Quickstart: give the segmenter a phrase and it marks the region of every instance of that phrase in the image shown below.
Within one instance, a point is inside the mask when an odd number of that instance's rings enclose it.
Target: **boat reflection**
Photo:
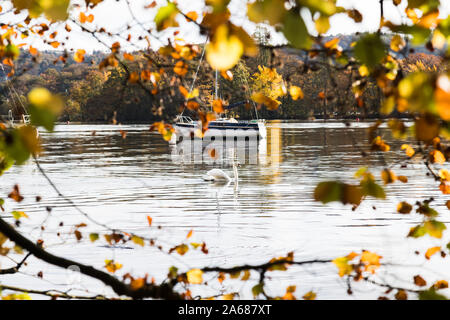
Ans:
[[[267,154],[267,139],[258,139],[233,137],[232,139],[217,139],[211,138],[198,139],[184,138],[180,139],[177,143],[171,146],[171,158],[173,162],[183,164],[229,164],[231,160],[235,159],[240,164],[252,164],[265,163]]]

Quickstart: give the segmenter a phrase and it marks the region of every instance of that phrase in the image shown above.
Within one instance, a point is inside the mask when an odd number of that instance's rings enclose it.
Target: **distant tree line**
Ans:
[[[355,100],[355,93],[352,86],[360,76],[357,72],[344,68],[330,68],[325,56],[322,61],[316,58],[313,63],[308,63],[308,57],[303,51],[282,46],[274,48],[269,46],[265,37],[259,29],[254,36],[260,44],[260,56],[242,59],[232,70],[233,75],[232,80],[219,76],[219,94],[225,104],[248,100],[249,102],[226,112],[240,119],[251,119],[256,117],[268,119],[290,119],[379,117],[378,110],[383,96],[375,82],[368,84],[361,97]],[[18,60],[15,82],[4,81],[0,82],[0,114],[6,115],[9,110],[20,110],[20,104],[25,103],[25,95],[34,87],[44,87],[62,96],[66,102],[64,111],[60,117],[59,121],[105,122],[147,122],[156,121],[162,118],[172,119],[182,110],[185,99],[176,86],[171,88],[173,95],[163,92],[157,92],[160,104],[155,106],[155,99],[151,99],[147,91],[152,91],[151,87],[143,88],[130,82],[125,71],[121,68],[99,70],[97,64],[106,58],[105,53],[98,51],[85,55],[83,63],[76,63],[71,54],[54,51],[46,51],[33,56],[28,52],[23,52]],[[283,78],[302,89],[304,97],[295,101],[287,94],[281,97],[282,105],[275,111],[250,103],[252,75],[258,71],[258,65],[274,65]],[[419,70],[436,71],[442,68],[441,59],[432,53],[426,53],[424,48],[411,49],[406,58],[400,60],[401,68],[405,73]],[[200,91],[198,99],[204,109],[209,109],[214,93],[214,70],[203,60],[194,86]],[[169,81],[175,75],[170,59],[156,51],[147,53],[160,63],[167,66],[164,71],[166,76],[159,81]],[[145,60],[141,53],[130,53],[133,57],[129,64],[131,70],[137,69]],[[339,36],[340,45],[348,47],[355,36]],[[191,71],[185,77],[185,88],[191,87],[195,71]],[[199,62],[198,57],[189,62],[195,70]]]

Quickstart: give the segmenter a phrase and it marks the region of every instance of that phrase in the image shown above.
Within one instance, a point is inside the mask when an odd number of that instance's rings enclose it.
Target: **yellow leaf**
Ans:
[[[115,264],[114,260],[105,260],[105,267],[109,272],[114,273],[118,270],[122,268],[122,264],[116,263]]]
[[[330,24],[329,17],[321,15],[315,22],[315,26],[317,31],[319,34],[323,34],[327,32],[330,28]]]
[[[365,264],[365,271],[372,272],[370,273],[375,273],[375,270],[380,266],[380,262],[379,261],[382,257],[372,252],[368,251],[364,251],[361,255],[361,263]]]
[[[415,151],[411,146],[407,144],[403,144],[401,147],[401,150],[405,150],[405,152],[408,157],[412,157],[415,153]]]
[[[315,300],[317,295],[312,291],[307,292],[304,296],[303,294],[303,299],[306,300]]]
[[[390,46],[392,50],[397,52],[403,49],[403,48],[406,44],[406,43],[403,38],[399,35],[394,35],[391,40]]]
[[[251,99],[256,102],[256,103],[265,105],[269,110],[276,110],[281,103],[281,102],[278,101],[266,96],[262,93],[257,92],[252,94]]]
[[[303,92],[301,88],[297,86],[291,86],[289,92],[293,100],[302,99],[304,98],[304,96]]]
[[[441,169],[439,172],[439,177],[443,180],[450,181],[450,172],[446,169]]]
[[[135,243],[141,246],[144,246],[144,240],[140,237],[136,236],[132,236],[131,240]]]
[[[226,24],[221,24],[216,30],[211,42],[207,44],[206,51],[206,57],[208,62],[213,69],[223,70],[227,70],[235,66],[244,52],[244,46],[240,39],[236,35],[230,34],[229,29]]]
[[[369,75],[370,73],[370,72],[367,66],[365,65],[361,65],[359,68],[359,72],[361,76],[365,77]]]
[[[431,161],[433,163],[444,164],[446,160],[444,155],[438,150],[434,150],[429,153],[430,162]]]
[[[351,273],[353,269],[353,267],[347,263],[349,262],[349,261],[347,257],[341,257],[334,259],[332,262],[337,266],[340,278],[341,277],[342,277]]]
[[[201,284],[203,281],[202,274],[203,276],[203,271],[199,269],[193,269],[187,272],[187,279],[190,284]]]
[[[75,52],[74,56],[74,60],[79,63],[83,62],[84,60],[84,56],[86,52],[84,49],[79,49]]]
[[[444,289],[448,288],[448,282],[445,280],[439,280],[433,284],[433,287],[436,289]]]

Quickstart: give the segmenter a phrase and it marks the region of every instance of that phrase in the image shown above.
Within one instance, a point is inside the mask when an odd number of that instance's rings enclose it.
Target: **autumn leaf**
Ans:
[[[99,238],[99,234],[97,233],[91,233],[89,236],[91,242],[94,242],[98,240]]]
[[[218,99],[219,100],[213,100],[212,105],[213,110],[215,113],[219,113],[219,114],[224,112],[223,104],[222,100]]]
[[[196,21],[198,18],[198,13],[195,11],[191,11],[187,13],[186,16],[188,19],[185,20],[189,21]]]
[[[11,214],[15,220],[18,220],[23,217],[26,218],[28,218],[28,216],[25,212],[21,211],[12,211]]]
[[[407,214],[411,212],[412,208],[412,207],[409,203],[403,201],[399,203],[398,203],[397,207],[397,211],[398,213]]]
[[[82,11],[79,16],[79,19],[81,23],[87,23],[85,22],[92,23],[94,19],[94,15],[90,14],[87,17]]]
[[[8,198],[10,198],[17,202],[21,202],[24,198],[20,193],[18,185],[14,185],[12,192],[11,191],[8,195]]]
[[[445,163],[446,160],[444,155],[443,155],[441,151],[437,150],[434,150],[429,153],[429,158],[431,163],[436,163],[441,164]]]
[[[417,275],[413,277],[415,285],[420,286],[426,286],[427,283],[426,282],[420,275]]]
[[[303,299],[306,300],[315,300],[317,295],[312,291],[307,292],[304,296],[303,294]]]
[[[30,109],[31,123],[37,126],[42,126],[49,131],[52,131],[54,127],[54,123],[58,115],[62,112],[63,106],[63,101],[59,96],[51,94],[47,89],[38,87],[31,90],[28,94],[28,101],[30,105]]]
[[[378,255],[375,253],[368,251],[363,251],[361,255],[360,262],[365,265],[365,271],[372,272],[370,273],[375,273],[376,269],[378,269],[380,265],[380,261],[379,261],[382,257]]]
[[[401,50],[405,47],[406,43],[402,36],[398,35],[394,35],[391,40],[390,47],[392,50],[397,52]]]
[[[188,68],[187,64],[182,61],[178,61],[175,65],[173,69],[173,71],[177,74],[181,76],[183,76],[188,72]]]
[[[445,280],[440,280],[436,281],[433,285],[433,289],[434,288],[437,290],[441,289],[445,289],[448,288],[448,282]]]
[[[152,218],[149,216],[147,216],[147,220],[150,227],[152,224]]]
[[[174,247],[169,250],[169,253],[173,253],[171,252],[175,251],[180,255],[184,255],[187,251],[188,253],[189,247],[185,244],[181,244]]]
[[[157,31],[160,31],[170,27],[176,27],[178,26],[178,22],[176,21],[176,17],[179,12],[177,7],[175,3],[169,1],[167,5],[160,8],[155,16],[154,20],[156,24]]]
[[[405,290],[398,290],[396,294],[395,295],[395,299],[398,300],[407,300],[408,296]]]
[[[415,151],[411,146],[407,144],[403,144],[401,147],[401,150],[405,150],[405,152],[408,157],[412,157],[415,153]]]
[[[191,269],[191,270],[187,272],[187,279],[190,284],[201,284],[203,281],[203,276],[202,278],[203,272],[203,271],[199,269]]]
[[[337,266],[338,270],[339,276],[342,277],[349,274],[353,271],[353,266],[349,264],[349,259],[346,257],[341,257],[334,259],[332,262]]]
[[[298,98],[303,99],[304,95],[303,92],[301,88],[296,86],[291,86],[289,90],[289,92],[291,96],[294,101],[300,99]]]
[[[381,177],[385,184],[387,184],[395,182],[397,180],[397,176],[394,173],[394,172],[389,169],[384,169],[381,173]]]
[[[144,245],[144,239],[138,236],[134,235],[131,238],[131,239],[134,243],[139,245],[143,247]]]
[[[211,40],[206,47],[206,59],[213,69],[222,70],[227,70],[235,66],[244,52],[244,46],[238,36],[231,34],[229,28],[224,24],[218,27],[215,31],[214,36]]]
[[[122,268],[123,266],[122,264],[114,262],[114,260],[105,260],[105,267],[109,272],[114,273],[118,270]]]
[[[74,60],[79,63],[80,63],[84,61],[84,56],[86,53],[87,52],[83,49],[78,49],[74,54]]]
[[[284,296],[281,298],[284,300],[296,300],[296,298],[293,294],[296,290],[296,286],[289,286],[286,290],[286,292]]]
[[[436,247],[432,247],[427,250],[425,254],[425,258],[428,260],[435,254],[440,251],[441,248],[438,246]]]

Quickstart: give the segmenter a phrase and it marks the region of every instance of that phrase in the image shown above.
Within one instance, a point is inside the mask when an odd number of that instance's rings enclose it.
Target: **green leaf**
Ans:
[[[385,45],[378,34],[367,34],[359,40],[356,44],[354,48],[354,53],[356,57],[360,63],[372,68],[379,64],[386,54],[386,50]]]
[[[29,109],[31,118],[31,124],[38,126],[42,126],[49,131],[53,131],[54,126],[54,122],[63,109],[63,103],[60,97],[56,95],[52,95],[47,89],[43,88],[35,88],[28,93],[28,101],[30,105]]]
[[[418,225],[418,226],[411,228],[409,233],[408,236],[408,237],[412,237],[417,238],[424,236],[426,234],[426,230],[425,229],[422,225]]]
[[[11,161],[15,161],[19,165],[23,164],[30,156],[30,152],[26,146],[20,134],[18,129],[14,129],[7,133],[6,139],[0,143],[0,149],[2,149],[4,153],[7,157],[6,157],[5,161],[8,161],[4,164],[8,167],[11,166]]]
[[[171,266],[169,270],[168,277],[172,279],[177,277],[178,273],[178,268],[174,266]]]
[[[52,132],[54,128],[54,122],[56,121],[56,117],[53,112],[44,109],[40,109],[30,105],[29,110],[31,121],[31,123],[36,126],[40,126],[44,127],[47,131]]]
[[[263,293],[263,285],[264,287],[263,283],[260,283],[256,285],[252,288],[252,292],[254,296],[255,297],[256,297],[260,294]]]
[[[349,204],[359,205],[361,201],[363,195],[360,187],[343,183],[336,181],[328,181],[319,183],[315,189],[314,193],[314,197],[316,201],[321,201],[322,203],[326,203],[334,201],[339,201],[344,204],[351,203]]]
[[[287,40],[291,43],[290,44],[297,48],[308,49],[311,47],[312,43],[311,38],[310,40],[309,34],[304,21],[298,12],[299,11],[291,10],[285,15],[282,31]]]
[[[419,45],[425,43],[428,39],[431,33],[431,30],[427,28],[421,27],[417,25],[411,25],[413,26],[405,25],[401,25],[397,26],[393,26],[389,28],[396,33],[408,34],[412,36],[412,41],[411,39],[412,44],[417,45]]]
[[[446,299],[448,298],[443,295],[437,293],[434,288],[432,288],[430,289],[425,291],[421,291],[419,294],[419,300],[448,300]]]
[[[93,242],[94,242],[99,239],[99,234],[97,233],[91,233],[89,236],[89,237],[92,243]]]
[[[445,224],[439,221],[435,220],[429,220],[431,221],[426,221],[424,224],[425,231],[432,237],[439,238],[441,238],[443,232],[446,228]]]
[[[370,196],[381,199],[385,199],[386,195],[384,189],[379,185],[372,179],[364,179],[361,183],[362,191],[363,195]]]
[[[156,23],[157,31],[160,31],[169,27],[177,26],[178,25],[176,21],[175,20],[176,15],[178,14],[178,9],[177,7],[174,3],[170,2],[165,6],[160,8],[155,16],[154,21]]]

